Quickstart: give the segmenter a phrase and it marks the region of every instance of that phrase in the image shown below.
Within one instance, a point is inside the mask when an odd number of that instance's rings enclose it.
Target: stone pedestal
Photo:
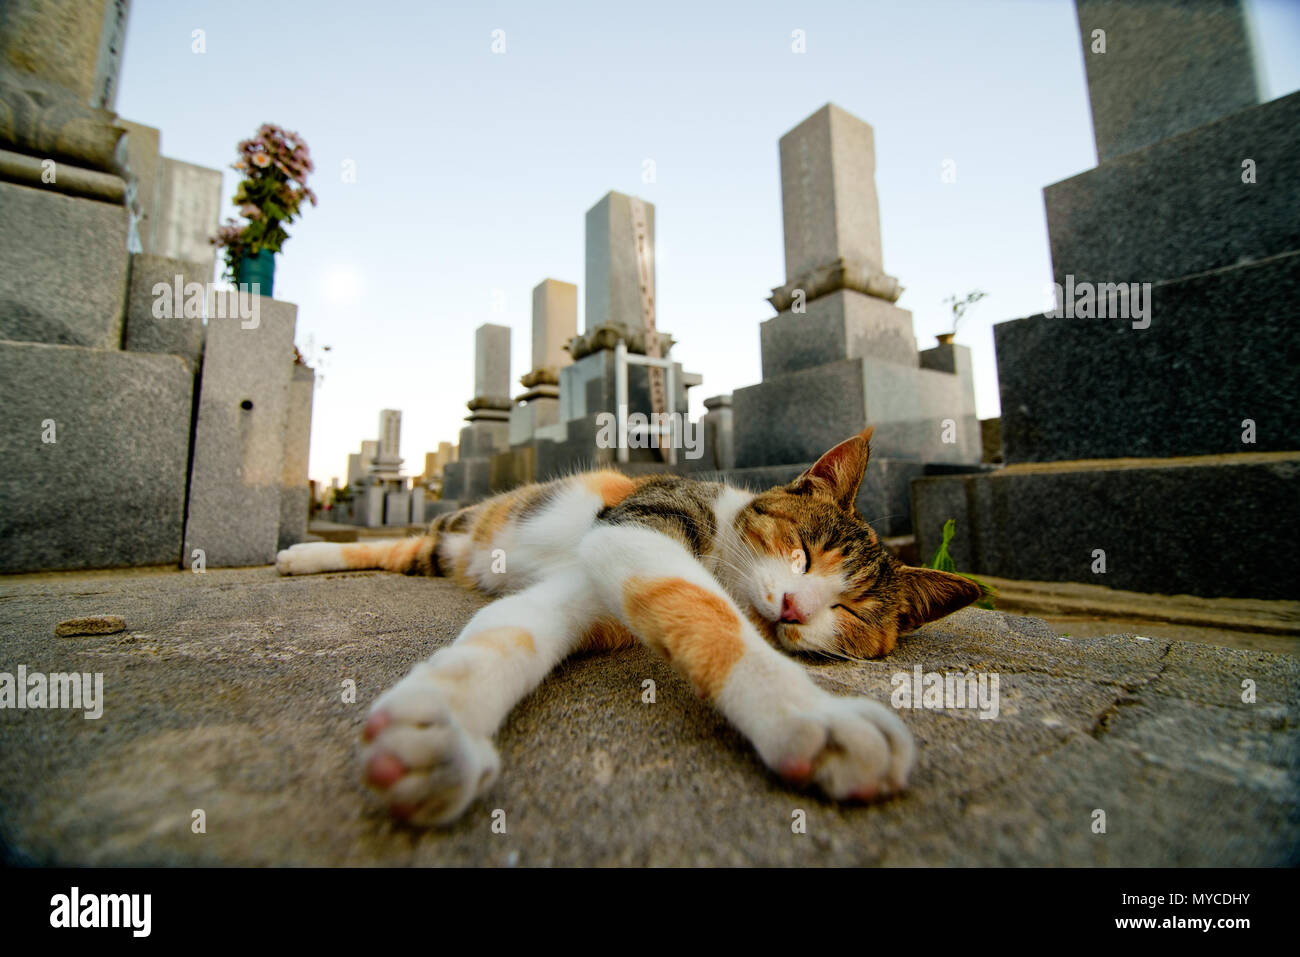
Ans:
[[[1006,469],[976,477],[924,479],[913,486],[919,552],[931,555],[947,517],[958,519],[957,567],[994,576],[1096,583],[1129,590],[1280,599],[1295,591],[1288,568],[1262,557],[1281,553],[1295,536],[1292,503],[1300,499],[1300,426],[1294,413],[1300,393],[1293,370],[1300,361],[1293,328],[1294,298],[1300,291],[1300,163],[1293,146],[1300,120],[1300,93],[1254,106],[1254,80],[1238,2],[1131,5],[1078,0],[1100,166],[1045,189],[1058,312],[995,325]],[[1109,30],[1105,55],[1089,52],[1093,27]],[[1093,574],[1094,550],[1106,554],[1106,574]]]
[[[724,470],[736,468],[734,433],[733,395],[726,394],[711,397],[704,400],[706,411],[701,423],[704,433],[703,437],[705,454],[702,458],[688,463],[691,470]]]
[[[277,548],[282,549],[305,540],[310,511],[311,493],[309,482],[309,463],[312,409],[314,396],[315,374],[309,367],[294,364],[291,374],[289,404],[286,416],[284,462],[281,480],[281,507]]]
[[[868,358],[914,367],[918,365],[916,340],[913,333],[911,313],[887,301],[852,290],[840,289],[807,303],[807,313],[799,314],[787,310],[760,324],[762,375],[765,380],[782,374],[816,367],[845,358]]]
[[[123,348],[130,351],[174,354],[185,360],[192,370],[197,371],[202,356],[204,328],[202,315],[206,302],[210,270],[201,264],[146,254],[131,255]]]
[[[7,341],[0,343],[0,405],[5,411],[0,436],[0,457],[6,465],[0,478],[0,541],[0,571],[9,572],[177,563],[180,554],[194,376],[179,357]]]
[[[286,429],[290,406],[296,305],[259,296],[257,325],[239,317],[209,320],[195,434],[184,555],[203,549],[209,567],[266,564],[274,561],[279,537]],[[220,293],[227,314],[238,313],[232,303],[237,293]]]
[[[127,252],[128,213],[122,206],[61,194],[36,187],[0,182],[0,208],[3,212],[4,228],[0,230],[0,339],[80,346],[115,350],[121,348],[129,262]]]

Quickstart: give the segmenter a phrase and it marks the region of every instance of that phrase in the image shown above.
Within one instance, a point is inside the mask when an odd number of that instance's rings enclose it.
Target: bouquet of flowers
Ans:
[[[255,136],[238,144],[239,158],[231,167],[245,174],[232,200],[246,221],[227,220],[219,229],[213,243],[224,250],[228,279],[237,281],[241,261],[245,255],[254,255],[264,250],[277,253],[289,236],[284,227],[300,215],[304,201],[316,205],[317,197],[306,184],[307,177],[314,169],[307,145],[298,134],[271,124],[263,124]]]

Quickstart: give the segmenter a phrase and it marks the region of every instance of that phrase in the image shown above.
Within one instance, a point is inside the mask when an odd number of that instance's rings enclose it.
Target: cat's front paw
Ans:
[[[277,553],[275,565],[278,573],[283,576],[312,574],[331,569],[328,559],[337,553],[338,549],[330,543],[313,543],[297,543]]]
[[[434,684],[431,667],[424,663],[383,695],[372,707],[362,735],[367,744],[362,754],[365,782],[382,796],[394,817],[420,826],[448,824],[456,819],[475,798],[487,790],[495,780],[500,766],[498,754],[489,739],[466,731],[455,718],[442,691]]]
[[[870,800],[895,794],[904,788],[916,755],[912,736],[898,716],[889,708],[868,698],[825,696],[811,706],[790,712],[776,724],[767,747],[759,751],[767,764],[792,783],[814,782],[827,796],[837,800]]]

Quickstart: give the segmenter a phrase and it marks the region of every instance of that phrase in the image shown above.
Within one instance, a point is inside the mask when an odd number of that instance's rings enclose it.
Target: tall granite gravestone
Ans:
[[[872,463],[857,506],[885,534],[903,534],[911,528],[907,483],[931,465],[972,466],[981,458],[980,431],[975,409],[969,349],[955,344],[917,352],[910,313],[894,305],[903,288],[884,271],[877,196],[874,181],[874,136],[871,126],[829,103],[781,138],[780,153],[787,281],[768,299],[779,314],[760,325],[763,382],[735,391],[730,398],[735,468],[717,475],[759,488],[790,480],[828,448],[870,426],[875,427]]]
[[[510,412],[509,445],[514,446],[530,442],[535,438],[550,433],[551,438],[562,437],[564,430],[553,428],[559,425],[559,378],[561,370],[571,364],[572,358],[564,348],[577,332],[577,285],[553,279],[545,279],[532,290],[532,368],[519,381],[527,391],[517,398]]]
[[[616,413],[616,348],[621,340],[631,354],[665,358],[674,343],[671,336],[658,331],[656,318],[654,248],[655,211],[652,203],[611,191],[586,214],[586,313],[583,333],[576,334],[576,287],[549,279],[534,291],[534,370],[520,380],[533,391],[521,397],[511,416],[510,450],[493,455],[489,483],[494,492],[581,469],[614,464],[618,458],[617,442],[604,442],[601,436],[613,431],[602,423]],[[666,412],[671,404],[684,420],[687,409],[687,389],[700,383],[700,376],[686,373],[674,362],[671,379],[666,371],[632,363],[627,366],[628,399],[624,414]],[[621,466],[630,471],[669,469],[661,450],[629,442],[629,461]],[[558,368],[558,389],[537,395],[542,380],[550,379]],[[669,402],[668,381],[675,383],[674,402]]]
[[[475,332],[475,394],[467,403],[470,413],[466,418],[468,424],[460,432],[457,461],[444,466],[443,498],[469,503],[485,497],[491,491],[491,460],[496,453],[509,451],[510,381],[510,328],[501,325],[483,324]]]
[[[995,325],[1005,469],[976,477],[923,479],[914,484],[918,544],[923,554],[936,547],[944,520],[956,517],[959,532],[951,547],[959,569],[1021,579],[1086,582],[1139,591],[1259,598],[1294,598],[1294,574],[1277,556],[1290,553],[1296,537],[1295,504],[1300,498],[1300,394],[1293,304],[1300,293],[1300,192],[1300,93],[1254,106],[1255,79],[1241,2],[1126,5],[1082,0],[1077,3],[1100,165],[1044,190],[1057,300],[1052,313]]]

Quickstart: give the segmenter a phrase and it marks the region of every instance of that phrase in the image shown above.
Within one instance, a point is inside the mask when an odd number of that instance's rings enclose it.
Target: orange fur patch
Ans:
[[[412,565],[416,560],[418,551],[425,540],[421,538],[409,538],[393,545],[385,554],[380,557],[381,567],[388,571],[399,572],[403,571]]]
[[[620,473],[607,470],[587,474],[583,476],[583,483],[586,488],[599,496],[605,507],[612,507],[623,501],[637,488],[638,484],[634,479]]]
[[[624,609],[628,622],[641,637],[659,649],[669,661],[684,673],[703,697],[714,698],[721,690],[731,669],[744,653],[740,619],[724,599],[706,589],[679,578],[642,579],[633,577],[623,587]]]
[[[516,497],[515,493],[508,493],[490,500],[484,504],[484,508],[474,526],[471,538],[475,544],[490,542],[500,532],[507,522],[513,502]]]
[[[509,627],[501,627],[480,632],[464,639],[464,643],[488,648],[506,657],[515,651],[536,652],[535,643],[531,633],[521,628]]]
[[[382,567],[383,550],[369,544],[349,544],[341,546],[340,553],[341,559],[345,567],[349,569],[369,569]]]
[[[609,618],[600,618],[591,624],[583,634],[576,649],[582,651],[611,651],[631,647],[638,643],[636,636],[615,619]]]

